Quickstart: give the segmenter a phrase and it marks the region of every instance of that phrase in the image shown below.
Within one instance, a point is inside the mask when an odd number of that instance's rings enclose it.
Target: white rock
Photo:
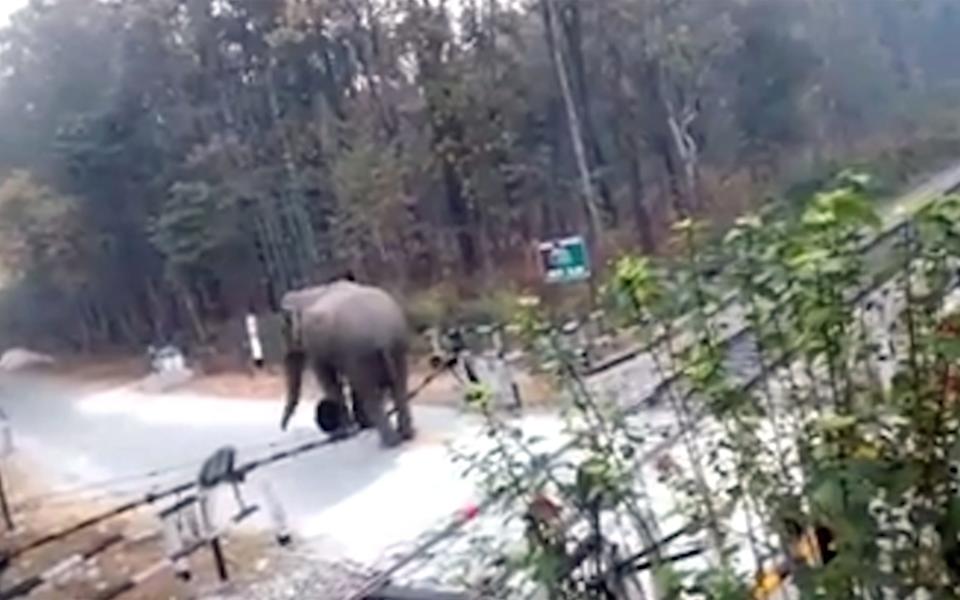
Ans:
[[[194,377],[194,372],[190,369],[185,367],[181,369],[165,371],[152,374],[141,380],[138,386],[141,391],[152,393],[158,393],[167,391],[185,383]]]
[[[15,371],[40,366],[49,366],[54,364],[55,360],[50,355],[34,352],[24,348],[12,348],[5,351],[0,359],[0,371]]]

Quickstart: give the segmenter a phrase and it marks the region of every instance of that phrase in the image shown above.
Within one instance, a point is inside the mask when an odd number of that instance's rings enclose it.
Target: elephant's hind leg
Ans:
[[[367,417],[377,429],[383,446],[392,447],[400,443],[402,439],[391,423],[386,413],[384,399],[383,389],[379,375],[380,362],[377,356],[369,356],[357,364],[348,376],[352,390],[354,402],[362,408]]]
[[[375,389],[371,398],[366,403],[368,415],[377,427],[381,442],[384,447],[393,447],[399,445],[403,439],[391,423],[385,411],[385,405],[381,389]]]

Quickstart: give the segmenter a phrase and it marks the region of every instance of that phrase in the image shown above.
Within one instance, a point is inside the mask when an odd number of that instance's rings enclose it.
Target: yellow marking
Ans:
[[[778,591],[785,581],[778,572],[770,570],[759,576],[753,592],[753,596],[755,600],[769,600],[776,591]]]

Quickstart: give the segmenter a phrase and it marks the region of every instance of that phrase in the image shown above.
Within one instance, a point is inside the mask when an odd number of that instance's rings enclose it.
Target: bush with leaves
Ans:
[[[960,453],[960,400],[957,381],[960,352],[955,318],[943,313],[960,261],[960,198],[932,201],[908,223],[883,231],[865,191],[869,183],[848,172],[830,190],[814,195],[800,218],[788,221],[757,215],[741,217],[722,245],[726,267],[719,277],[706,278],[702,265],[717,258],[705,255],[695,223],[680,223],[676,235],[686,262],[665,268],[646,259],[625,257],[616,262],[608,288],[626,321],[657,324],[664,336],[651,353],[662,376],[677,374],[681,383],[665,396],[679,433],[669,452],[650,452],[650,437],[638,425],[644,418],[622,398],[605,398],[581,377],[553,327],[531,305],[518,317],[531,348],[554,369],[558,393],[567,398],[565,444],[562,450],[494,413],[479,393],[475,404],[484,416],[490,443],[484,450],[461,456],[510,517],[523,520],[526,537],[490,567],[498,593],[513,597],[505,582],[519,581],[548,598],[727,598],[762,597],[772,578],[810,598],[889,598],[956,597],[960,590],[960,505],[955,463]],[[703,557],[692,570],[680,570],[668,545],[656,543],[665,514],[684,513],[687,533],[702,531]],[[650,507],[647,479],[651,461],[663,462],[672,506]],[[745,378],[730,362],[731,344],[746,339],[752,348],[752,373]],[[730,306],[736,307],[734,320],[720,318]],[[864,246],[879,233],[880,244]],[[651,578],[634,575],[650,568]]]

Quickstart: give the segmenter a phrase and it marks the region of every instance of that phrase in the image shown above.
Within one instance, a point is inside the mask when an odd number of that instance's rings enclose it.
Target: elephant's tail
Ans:
[[[387,378],[381,383],[392,389],[397,379],[397,370],[394,364],[392,353],[389,349],[382,349],[379,353],[379,358],[381,362],[382,371]]]
[[[394,396],[394,400],[402,402],[407,400],[407,389],[406,352],[405,348],[399,347],[393,347],[380,350],[380,358],[383,369],[383,373],[387,376],[387,381],[383,382],[388,388]]]

